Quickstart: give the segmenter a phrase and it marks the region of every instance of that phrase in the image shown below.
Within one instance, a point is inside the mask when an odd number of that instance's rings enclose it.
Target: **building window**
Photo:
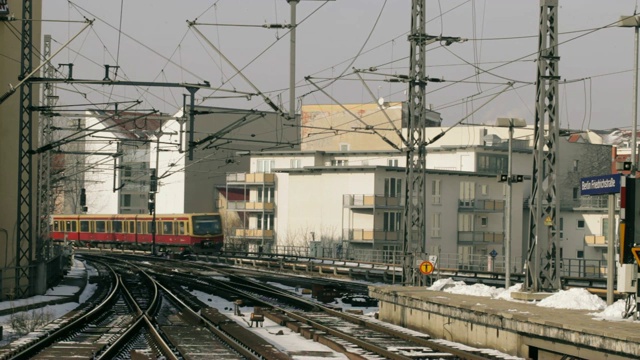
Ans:
[[[398,212],[384,212],[384,216],[383,231],[391,232],[400,230],[400,222],[401,214]]]
[[[563,238],[564,238],[563,232],[564,228],[564,222],[562,217],[560,217],[559,220],[559,237],[561,241],[562,239]]]
[[[257,160],[256,172],[259,173],[271,173],[272,170],[275,166],[275,160],[271,159],[259,159],[261,160]]]
[[[578,250],[577,253],[577,258],[581,259],[584,258],[584,251],[582,250]]]
[[[577,171],[578,169],[579,160],[573,160],[573,171]]]
[[[385,181],[384,190],[384,196],[386,197],[390,197],[394,198],[396,197],[400,197],[402,193],[402,179],[394,178],[385,178],[384,181]]]
[[[387,160],[388,166],[393,167],[398,167],[399,161],[398,163],[398,159],[389,159]]]
[[[432,180],[432,204],[437,205],[441,204],[441,180],[439,179],[434,179],[436,180]]]
[[[435,212],[433,213],[432,214],[431,235],[434,238],[440,238],[441,236],[441,213]]]
[[[340,149],[341,152],[345,152],[350,150],[350,145],[347,143],[342,143],[339,145]]]
[[[602,221],[602,234],[608,242],[609,224],[609,219],[607,218],[603,218]]]
[[[301,159],[291,159],[290,162],[290,167],[295,169],[300,168],[302,168],[301,163]]]
[[[579,199],[579,189],[578,187],[574,187],[573,190],[573,199],[575,200]]]
[[[482,185],[481,186],[481,195],[487,195],[488,193],[488,185],[484,184]]]
[[[460,183],[460,191],[459,198],[464,206],[472,206],[472,202],[475,198],[475,183],[473,182],[466,182],[464,181]]]
[[[506,173],[508,170],[508,155],[479,154],[477,158],[477,171],[479,172],[495,174],[500,173]]]
[[[331,166],[347,166],[348,164],[348,160],[337,160],[333,159],[335,160],[331,160]]]
[[[122,207],[130,207],[131,205],[131,194],[123,194],[122,197]]]
[[[258,215],[257,222],[257,229],[262,230],[264,230],[273,229],[274,215],[272,214],[264,214],[262,215]]]
[[[459,213],[458,216],[458,231],[473,231],[473,223],[472,214],[465,214]]]
[[[585,221],[583,220],[577,220],[577,228],[580,229],[584,229],[585,225]]]
[[[126,179],[127,178],[132,176],[132,170],[131,166],[123,166],[123,175]]]
[[[481,218],[480,216],[480,224],[482,227],[486,227],[488,224],[488,218],[486,216],[482,216]]]
[[[274,198],[274,188],[258,188],[257,191],[257,197],[256,201],[259,202],[271,202]]]

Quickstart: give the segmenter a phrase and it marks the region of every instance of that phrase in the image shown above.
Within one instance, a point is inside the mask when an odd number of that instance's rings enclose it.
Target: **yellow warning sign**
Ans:
[[[549,216],[547,216],[544,221],[544,225],[547,226],[552,226],[553,222],[551,217]]]
[[[423,261],[420,265],[419,269],[422,274],[426,275],[430,275],[434,270],[434,264],[429,261]]]

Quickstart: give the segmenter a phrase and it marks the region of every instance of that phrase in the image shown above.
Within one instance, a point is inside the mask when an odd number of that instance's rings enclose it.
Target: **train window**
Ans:
[[[96,232],[102,233],[106,232],[106,226],[105,221],[97,221],[96,220],[95,225]]]
[[[83,232],[89,232],[89,221],[80,221],[80,231]]]
[[[155,232],[155,228],[154,224],[156,223],[150,221],[148,222],[147,223],[148,233],[151,234]]]
[[[221,223],[220,216],[214,215],[201,215],[197,216],[193,216],[193,235],[216,235],[221,233]]]
[[[129,221],[129,233],[135,233],[135,230],[134,221]]]
[[[143,223],[141,221],[137,221],[137,233],[140,234],[144,233],[143,228]]]
[[[77,230],[77,223],[76,221],[72,221],[71,224],[71,230],[72,232],[76,232]]]
[[[178,234],[181,235],[185,235],[185,222],[180,221],[182,222],[178,222],[178,230],[179,230]]]
[[[162,228],[163,234],[168,235],[173,235],[173,223],[171,222],[162,222]]]
[[[118,233],[122,233],[123,231],[123,225],[122,221],[116,220],[114,220],[113,223],[113,232]]]
[[[54,221],[53,227],[54,229],[54,231],[60,231],[59,228],[59,221]]]

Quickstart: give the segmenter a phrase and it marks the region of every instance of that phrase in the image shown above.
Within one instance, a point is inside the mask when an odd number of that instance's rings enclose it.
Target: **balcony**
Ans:
[[[384,241],[399,241],[402,237],[402,233],[398,231],[372,230],[370,229],[343,229],[343,239],[347,241],[358,242],[363,242],[368,243]]]
[[[353,194],[348,194],[343,196],[343,207],[352,208],[364,208],[368,209],[381,208],[399,208],[403,207],[403,197],[386,197],[382,195],[375,195]]]
[[[256,202],[234,201],[228,201],[227,204],[227,210],[244,211],[271,212],[273,212],[275,208],[275,203],[271,202]]]
[[[459,211],[464,212],[503,212],[505,207],[505,200],[489,200],[469,199],[464,200],[459,200]]]
[[[609,244],[608,243],[606,239],[605,236],[597,235],[586,235],[584,239],[585,243],[585,245],[592,247],[605,247]]]
[[[500,232],[471,231],[458,231],[458,243],[503,243],[504,239],[504,233]]]
[[[256,239],[273,239],[275,234],[274,230],[252,229],[247,229],[237,228],[233,229],[231,237],[233,238]]]
[[[271,173],[230,173],[226,175],[226,180],[227,184],[241,184],[252,185],[275,184],[275,174]]]

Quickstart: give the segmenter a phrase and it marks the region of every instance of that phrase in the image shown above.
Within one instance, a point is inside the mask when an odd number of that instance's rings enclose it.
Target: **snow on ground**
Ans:
[[[192,290],[191,294],[210,306],[218,309],[220,312],[264,338],[275,346],[279,350],[289,353],[292,358],[301,360],[340,359],[348,359],[344,354],[336,352],[326,346],[305,338],[301,335],[288,328],[281,326],[266,318],[265,319],[262,327],[249,327],[248,322],[250,314],[254,311],[252,307],[241,307],[240,311],[245,316],[240,316],[234,315],[234,304],[228,300],[196,290]]]
[[[578,288],[574,288],[567,290],[562,290],[536,303],[537,306],[561,309],[588,310],[595,310],[599,312],[587,314],[598,319],[616,321],[623,320],[624,305],[624,300],[620,300],[609,306],[606,305],[606,302],[596,295],[589,293],[586,289]],[[516,284],[507,289],[494,287],[480,284],[468,285],[461,281],[455,281],[450,278],[446,278],[435,281],[427,290],[439,291],[457,294],[463,294],[476,296],[487,297],[517,302],[525,302],[520,300],[511,299],[511,292],[522,290],[522,284]]]
[[[79,303],[71,302],[55,305],[49,305],[22,313],[31,314],[27,317],[34,317],[44,315],[53,320],[60,318],[69,312],[75,309],[82,303],[86,302],[95,292],[97,288],[97,284],[90,284],[88,282],[79,298]],[[60,285],[48,290],[45,295],[30,297],[30,298],[11,301],[0,302],[0,309],[9,309],[13,307],[28,305],[36,305],[39,303],[74,295],[80,290],[78,287],[72,286]],[[18,338],[14,330],[11,325],[14,315],[0,316],[0,325],[3,329],[3,338],[0,342],[0,346],[3,346]],[[88,267],[82,262],[74,259],[74,263],[66,277],[79,277],[90,276],[98,273],[93,267]]]

